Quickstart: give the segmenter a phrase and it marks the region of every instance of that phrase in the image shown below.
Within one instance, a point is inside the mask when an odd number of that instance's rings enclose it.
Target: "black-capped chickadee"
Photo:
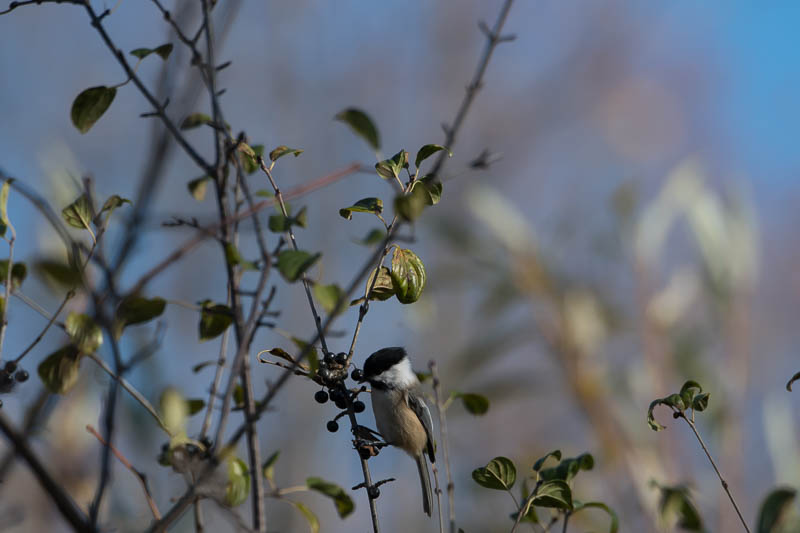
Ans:
[[[405,349],[401,347],[390,347],[376,351],[367,358],[363,369],[364,379],[370,383],[372,404],[378,430],[387,444],[401,448],[414,458],[417,464],[422,487],[423,511],[431,517],[432,501],[432,492],[428,468],[425,456],[426,451],[431,463],[435,462],[433,431],[431,414],[419,390],[420,383],[412,368]]]

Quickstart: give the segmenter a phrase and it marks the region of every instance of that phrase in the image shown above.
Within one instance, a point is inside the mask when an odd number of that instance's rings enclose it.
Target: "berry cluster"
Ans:
[[[7,361],[0,373],[0,394],[3,394],[11,392],[17,383],[23,383],[29,379],[29,375],[28,371],[18,367],[17,363],[13,361]],[[0,400],[0,407],[2,407],[2,400]]]
[[[357,396],[361,391],[352,391],[347,389],[343,383],[347,375],[347,353],[341,352],[336,354],[326,354],[320,364],[318,374],[328,390],[318,390],[314,396],[315,401],[321,404],[331,401],[342,411],[335,419],[328,422],[326,426],[329,432],[335,432],[339,430],[338,418],[345,415],[350,403],[355,413],[362,413],[366,408],[364,402],[357,400]],[[363,372],[359,369],[354,369],[351,374],[351,378],[358,382],[363,381]]]

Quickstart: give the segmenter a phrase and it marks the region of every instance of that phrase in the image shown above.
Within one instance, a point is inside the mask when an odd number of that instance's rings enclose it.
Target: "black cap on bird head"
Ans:
[[[363,368],[364,378],[367,380],[374,378],[398,363],[408,355],[404,347],[388,347],[379,350],[370,355],[367,359]]]

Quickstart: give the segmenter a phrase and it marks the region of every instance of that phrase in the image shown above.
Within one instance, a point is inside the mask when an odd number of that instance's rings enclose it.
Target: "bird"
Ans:
[[[426,456],[435,464],[435,455],[432,420],[431,415],[420,390],[420,382],[413,370],[406,350],[402,347],[387,347],[372,353],[365,362],[363,369],[363,378],[371,385],[371,401],[378,431],[386,443],[404,450],[416,461],[422,489],[423,510],[430,518],[432,510],[432,490]]]

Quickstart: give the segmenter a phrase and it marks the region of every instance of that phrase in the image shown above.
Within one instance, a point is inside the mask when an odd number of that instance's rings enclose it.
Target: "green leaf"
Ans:
[[[705,531],[701,517],[695,505],[691,500],[688,489],[683,486],[661,486],[654,482],[654,486],[658,487],[661,492],[659,504],[659,513],[662,519],[669,524],[677,520],[677,526],[686,530],[696,532],[701,532]]]
[[[376,244],[380,243],[384,240],[386,236],[386,232],[384,229],[374,228],[361,240],[356,240],[355,242],[362,245],[367,246],[372,246]]]
[[[372,120],[366,113],[359,109],[353,108],[349,108],[337,114],[334,119],[346,123],[355,133],[366,141],[375,152],[380,151],[380,140],[379,133]]]
[[[162,60],[166,61],[168,58],[173,48],[173,44],[168,43],[158,47],[154,49],[146,48],[137,48],[129,53],[141,60],[154,53],[158,55]]]
[[[11,179],[4,180],[4,182],[0,191],[0,236],[4,236],[9,225],[11,224],[8,217],[7,210],[8,197],[9,197]]]
[[[353,512],[355,506],[353,501],[347,492],[341,487],[333,483],[329,482],[317,477],[311,477],[306,480],[306,484],[310,490],[319,492],[333,499],[337,512],[341,518],[344,518]]]
[[[130,325],[145,323],[161,315],[165,308],[166,302],[163,298],[157,297],[150,299],[138,296],[130,296],[123,299],[120,303],[116,311],[116,322],[123,328]]]
[[[452,157],[452,153],[446,148],[440,145],[434,144],[427,144],[420,148],[416,156],[415,161],[415,167],[419,169],[420,163],[432,155],[438,152],[443,150],[447,151],[449,157]]]
[[[786,386],[787,391],[791,392],[793,383],[799,379],[800,379],[800,372],[797,372],[797,373],[793,375],[791,379],[788,382]]]
[[[287,250],[280,253],[277,260],[277,267],[279,271],[286,280],[290,282],[295,282],[300,279],[305,272],[321,257],[321,253],[312,254],[308,252],[300,250]]]
[[[381,267],[373,286],[372,285],[373,281],[376,271],[374,269],[367,282],[366,286],[368,290],[372,286],[372,291],[370,292],[369,297],[370,300],[375,300],[384,301],[394,296],[395,290],[391,275],[391,271],[386,267]]]
[[[257,269],[254,263],[246,260],[242,257],[237,247],[232,243],[226,243],[225,249],[226,261],[231,266],[240,266],[244,270],[257,270]]]
[[[205,400],[198,398],[194,398],[192,399],[188,399],[186,400],[188,416],[192,416],[203,410],[205,406]]]
[[[344,297],[345,293],[338,285],[334,284],[325,285],[319,284],[315,284],[313,290],[314,296],[326,312],[330,314],[336,310],[336,306],[340,299]]]
[[[73,102],[71,109],[71,119],[74,125],[81,134],[85,134],[108,109],[116,96],[117,89],[113,87],[97,86],[85,90],[78,95]]]
[[[232,396],[233,397],[234,405],[239,408],[243,407],[245,403],[245,390],[241,384],[237,384],[234,389]]]
[[[352,220],[352,212],[359,212],[372,213],[376,215],[381,215],[383,208],[383,203],[380,198],[370,197],[359,200],[359,201],[347,208],[343,208],[339,210],[339,215],[348,220]]]
[[[274,198],[274,193],[270,191],[263,189],[262,189],[255,192],[254,195],[258,197],[270,198]]]
[[[173,49],[173,43],[168,43],[157,47],[154,51],[162,60],[166,61],[170,54]]]
[[[710,393],[703,393],[695,396],[692,401],[692,408],[694,411],[701,412],[707,408],[709,399]]]
[[[252,153],[246,151],[240,151],[240,160],[246,174],[252,174],[258,170],[259,170],[260,166],[258,162],[258,157],[263,157],[265,145],[253,145],[252,147],[248,147]]]
[[[594,459],[592,455],[587,452],[576,457],[562,460],[556,467],[549,468],[541,470],[540,475],[543,480],[551,480],[556,479],[568,482],[572,480],[581,470],[587,471],[592,469],[594,465]]]
[[[212,123],[213,119],[206,114],[202,113],[193,113],[185,117],[180,126],[180,130],[186,130],[196,128],[203,125]]]
[[[193,373],[197,373],[207,367],[213,366],[218,364],[218,360],[208,360],[210,361],[205,361],[201,363],[197,364],[192,367],[192,371]]]
[[[15,262],[11,269],[11,286],[15,289],[21,286],[22,283],[27,276],[27,267],[25,263],[21,262]],[[5,284],[8,278],[8,270],[9,260],[0,260],[0,284],[6,285]]]
[[[545,482],[540,486],[535,497],[533,499],[533,506],[571,510],[573,507],[571,490],[569,486],[565,481],[558,479],[554,479]]]
[[[441,182],[429,176],[426,176],[413,182],[412,187],[412,192],[418,188],[422,189],[425,194],[425,205],[431,206],[438,204],[441,199],[443,188],[443,186]]]
[[[223,333],[233,322],[233,315],[231,310],[228,306],[221,304],[213,304],[208,300],[201,302],[202,308],[199,325],[199,337],[201,342],[215,338]]]
[[[81,283],[81,276],[79,271],[72,266],[54,259],[42,259],[35,262],[33,267],[44,276],[48,280],[59,285],[69,288],[75,287]]]
[[[425,186],[416,186],[407,194],[399,194],[395,197],[394,204],[395,213],[403,220],[408,222],[412,222],[420,216],[426,205],[432,205],[431,195]]]
[[[781,524],[784,520],[791,504],[795,498],[797,491],[792,488],[777,488],[769,493],[762,503],[759,513],[756,532],[759,533],[777,533]]]
[[[401,150],[391,158],[379,162],[375,164],[375,168],[380,177],[387,179],[394,179],[398,177],[403,168],[408,168],[408,152],[404,150]]]
[[[280,145],[274,149],[269,153],[269,157],[272,162],[276,161],[283,156],[291,154],[297,157],[305,151],[301,149],[293,149],[288,147],[284,145]]]
[[[176,436],[185,434],[186,423],[189,412],[189,406],[181,392],[171,386],[164,389],[159,398],[159,409],[166,428],[170,435]]]
[[[38,373],[44,385],[51,393],[58,394],[66,394],[75,384],[79,376],[80,355],[76,346],[70,344],[49,355],[38,367]]]
[[[581,502],[573,501],[574,505],[574,508],[572,512],[574,514],[581,510],[588,508],[597,508],[606,512],[610,518],[610,522],[609,533],[617,533],[619,529],[619,520],[616,513],[604,503],[600,502]]]
[[[480,485],[486,488],[497,490],[510,490],[514,485],[516,478],[516,469],[514,463],[509,459],[501,456],[493,459],[484,467],[476,468],[472,473],[473,479]]]
[[[89,354],[93,353],[102,345],[103,339],[102,329],[94,321],[89,315],[70,312],[65,321],[65,330],[81,353]]]
[[[62,217],[68,225],[80,229],[90,229],[90,224],[92,220],[92,210],[90,202],[86,194],[82,194],[79,198],[62,210]]]
[[[395,294],[397,298],[401,303],[406,304],[414,303],[418,300],[424,289],[426,280],[426,274],[424,265],[420,259],[414,252],[409,249],[403,249],[396,247],[393,253],[390,273]]]
[[[683,409],[689,408],[692,404],[692,400],[697,394],[702,393],[702,388],[697,382],[692,380],[689,380],[684,383],[679,393],[680,396],[683,401]]]
[[[195,200],[199,202],[203,201],[205,197],[207,188],[207,184],[211,177],[206,175],[193,180],[192,180],[187,183],[187,187],[190,193]]]
[[[270,480],[274,480],[274,469],[280,454],[279,450],[271,454],[267,459],[262,466],[262,472],[265,478]]]
[[[301,502],[290,500],[284,500],[295,506],[295,507],[306,519],[308,523],[309,527],[311,533],[319,533],[320,529],[320,525],[319,521],[317,517],[306,505]]]
[[[461,400],[465,408],[470,414],[477,415],[484,415],[488,410],[490,404],[488,398],[482,395],[471,393],[456,393],[453,395]]]
[[[672,395],[652,401],[648,409],[647,420],[650,428],[655,431],[659,431],[665,429],[665,427],[657,422],[654,417],[653,411],[656,406],[661,405],[665,405],[683,413],[687,406],[684,402],[684,398],[679,394],[672,394]]]
[[[560,450],[555,450],[548,453],[544,456],[539,458],[533,465],[533,469],[535,472],[539,472],[544,464],[548,458],[552,457],[560,462],[562,455]]]
[[[230,507],[235,507],[245,502],[250,491],[250,475],[247,464],[242,460],[232,455],[228,460],[228,482],[226,486],[225,504]]]
[[[269,218],[268,226],[271,232],[282,233],[289,231],[292,226],[297,226],[305,228],[307,225],[307,207],[302,207],[295,217],[279,214],[271,215]]]
[[[109,197],[104,203],[99,213],[98,212],[94,220],[99,220],[99,218],[103,213],[108,212],[108,217],[110,217],[113,212],[116,208],[121,206],[125,204],[131,204],[133,203],[129,200],[121,197],[115,194]]]

